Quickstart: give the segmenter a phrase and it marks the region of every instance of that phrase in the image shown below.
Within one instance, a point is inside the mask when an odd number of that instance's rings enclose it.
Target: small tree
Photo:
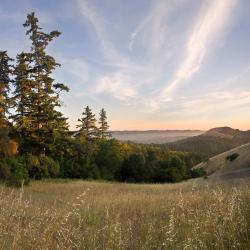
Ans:
[[[93,114],[91,109],[87,106],[82,114],[82,118],[77,120],[81,123],[78,126],[77,124],[77,128],[79,128],[78,138],[81,140],[85,140],[88,142],[98,137],[98,130],[96,126],[96,121],[95,114]]]
[[[109,137],[111,137],[111,135],[108,131],[109,127],[107,120],[107,118],[106,111],[102,108],[99,115],[100,115],[99,120],[99,131],[100,137],[101,139],[105,139]]]

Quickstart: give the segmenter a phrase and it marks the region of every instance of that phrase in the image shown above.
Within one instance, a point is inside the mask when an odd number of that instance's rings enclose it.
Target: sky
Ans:
[[[250,20],[249,15],[250,1],[246,0],[92,0],[0,0],[0,50],[6,50],[13,59],[17,53],[30,50],[30,42],[22,25],[25,21],[27,13],[35,12],[45,33],[57,29],[63,34],[50,44],[47,50],[62,66],[53,73],[55,81],[66,83],[71,91],[62,95],[63,104],[62,111],[69,119],[70,129],[74,129],[84,108],[89,105],[97,116],[101,108],[106,109],[111,130],[186,129],[198,129],[205,130],[213,127],[228,126],[245,130],[250,129]]]

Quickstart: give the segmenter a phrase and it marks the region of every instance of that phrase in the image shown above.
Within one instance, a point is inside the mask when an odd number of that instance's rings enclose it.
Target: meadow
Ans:
[[[246,180],[234,182],[219,182],[202,179],[196,179],[185,182],[174,184],[134,184],[63,180],[51,181],[35,181],[22,189],[14,189],[0,185],[0,249],[148,249],[250,249],[250,182]]]

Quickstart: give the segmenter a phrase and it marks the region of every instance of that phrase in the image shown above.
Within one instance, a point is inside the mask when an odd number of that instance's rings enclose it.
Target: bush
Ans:
[[[6,180],[11,174],[11,170],[9,166],[6,162],[5,160],[0,160],[0,179],[2,179]]]
[[[28,172],[24,165],[21,163],[19,158],[11,158],[7,160],[7,163],[10,167],[11,171],[10,177],[9,175],[6,179],[6,185],[9,186],[20,187],[23,185],[28,185],[29,183],[29,179]]]
[[[99,143],[98,149],[96,153],[95,158],[94,160],[100,171],[101,178],[109,180],[114,180],[116,176],[116,175],[120,168],[122,164],[123,159],[121,151],[121,147],[119,143],[115,140],[109,140],[105,141],[105,140]]]
[[[39,159],[40,165],[42,168],[42,169],[46,170],[45,172],[47,176],[44,177],[51,177],[53,178],[58,176],[60,171],[60,167],[58,162],[53,160],[52,158],[45,156],[40,156]]]
[[[202,168],[196,168],[198,169],[193,169],[190,171],[191,177],[192,178],[197,178],[206,176],[206,171]]]
[[[35,156],[31,154],[29,154],[24,157],[25,166],[26,164],[29,174],[30,177],[35,179],[39,179],[51,177],[57,177],[59,174],[60,170],[59,163],[51,158],[47,156],[42,155],[40,156]]]
[[[30,177],[36,179],[41,179],[47,177],[48,177],[48,171],[44,166],[44,165],[41,166],[40,162],[39,157],[36,156],[31,154],[27,154],[24,158],[25,165],[27,166],[28,172]]]
[[[146,168],[145,167],[145,160],[142,154],[131,154],[128,159],[124,160],[124,161],[119,172],[119,177],[121,181],[130,182],[146,182],[147,180],[147,176],[148,172]]]
[[[232,154],[227,156],[226,159],[232,162],[233,161],[240,155],[238,153],[234,153]]]
[[[173,183],[182,181],[184,179],[184,175],[183,177],[181,170],[175,167],[171,167],[167,169],[166,170],[166,180],[167,182],[171,182]]]

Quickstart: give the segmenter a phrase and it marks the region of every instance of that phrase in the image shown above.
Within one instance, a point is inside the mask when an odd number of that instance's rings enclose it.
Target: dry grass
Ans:
[[[78,181],[65,183],[56,182],[35,182],[21,191],[0,186],[0,249],[137,249],[246,249],[250,249],[249,227],[250,221],[250,184],[242,181],[236,184],[228,183],[221,184],[217,183],[210,183],[204,180],[199,180],[179,184],[149,185],[116,184]]]

